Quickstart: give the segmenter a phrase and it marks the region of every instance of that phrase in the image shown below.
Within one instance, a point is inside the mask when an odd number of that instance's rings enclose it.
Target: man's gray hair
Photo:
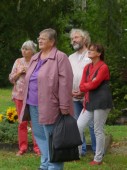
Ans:
[[[22,46],[21,49],[25,48],[30,49],[34,52],[32,53],[36,53],[37,49],[37,44],[36,44],[31,40],[27,40],[29,41],[25,41]]]
[[[91,42],[91,39],[89,34],[88,31],[87,31],[80,29],[73,28],[70,32],[70,37],[71,39],[74,33],[78,33],[83,37],[85,38],[85,45],[88,47]]]

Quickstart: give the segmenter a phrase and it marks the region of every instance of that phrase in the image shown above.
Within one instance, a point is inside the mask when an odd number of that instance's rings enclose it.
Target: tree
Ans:
[[[10,72],[15,59],[21,56],[20,52],[20,48],[23,42],[27,40],[27,39],[31,39],[37,42],[37,38],[40,31],[46,28],[51,27],[57,30],[60,41],[61,41],[61,37],[59,35],[63,35],[66,25],[66,23],[68,19],[67,15],[72,12],[70,10],[73,5],[73,1],[71,0],[63,0],[65,1],[59,0],[44,0],[46,1],[38,0],[27,0],[23,1],[19,0],[16,1],[12,0],[8,1],[8,3],[2,0],[0,2],[0,12],[1,10],[0,16],[1,22],[0,26],[0,30],[2,30],[0,33],[0,40],[1,44],[0,49],[0,60],[1,58],[0,67],[0,86],[6,86],[9,84],[8,77],[9,72]],[[66,36],[63,36],[63,40],[66,39]],[[63,48],[63,44],[61,44],[62,49]]]
[[[28,39],[32,39],[35,43],[39,33],[42,30],[49,27],[56,29],[58,36],[58,48],[62,50],[68,54],[72,53],[72,49],[70,45],[69,33],[72,28],[81,28],[89,31],[92,41],[100,43],[105,47],[106,51],[106,62],[108,63],[111,73],[111,83],[113,91],[113,94],[115,105],[119,105],[120,107],[124,107],[126,103],[127,94],[125,93],[127,90],[126,83],[126,79],[122,78],[127,76],[123,75],[124,70],[123,68],[126,68],[127,62],[127,50],[126,46],[127,42],[127,5],[126,0],[88,0],[47,0],[5,0],[7,1],[1,0],[0,3],[0,21],[1,19],[0,28],[0,69],[0,86],[3,87],[7,86],[9,83],[8,79],[8,75],[16,58],[20,57],[20,48],[23,42]]]

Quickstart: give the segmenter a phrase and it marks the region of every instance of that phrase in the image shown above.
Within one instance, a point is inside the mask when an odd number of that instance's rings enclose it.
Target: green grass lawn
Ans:
[[[83,158],[79,161],[75,161],[67,163],[65,163],[64,170],[127,170],[127,154],[116,154],[110,153],[110,151],[107,152],[105,156],[103,161],[104,161],[102,165],[100,166],[91,167],[88,163],[93,159],[93,154],[91,153],[87,153],[86,157]],[[36,156],[32,153],[28,153],[22,156],[18,157],[15,156],[15,152],[4,151],[0,150],[0,170],[37,170],[37,169],[39,166],[40,161],[40,157]]]
[[[80,161],[76,161],[70,162],[65,164],[64,170],[127,170],[127,126],[111,126],[105,125],[105,130],[107,134],[111,134],[113,139],[113,142],[116,142],[115,150],[113,150],[112,147],[108,149],[103,160],[104,161],[102,165],[93,167],[89,166],[89,162],[93,159],[93,153],[89,151],[88,152],[86,156],[82,158],[81,159]],[[22,156],[18,157],[14,154],[16,154],[16,150],[13,151],[7,150],[0,148],[0,170],[35,170],[39,167],[40,161],[40,157],[34,155],[34,153],[29,152]],[[14,106],[14,104],[11,100],[11,88],[7,89],[0,89],[0,113],[5,111],[9,106]],[[84,133],[87,134],[87,142],[91,141],[90,140],[89,138],[89,134],[88,130]],[[115,152],[116,149],[118,151],[120,152]],[[121,149],[124,148],[124,150]]]
[[[13,88],[9,87],[11,88],[3,89],[0,88],[0,113],[5,112],[8,107],[14,106],[14,104],[11,99],[11,89]]]

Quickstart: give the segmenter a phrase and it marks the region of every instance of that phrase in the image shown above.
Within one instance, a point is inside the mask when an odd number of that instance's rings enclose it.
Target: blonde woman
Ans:
[[[10,82],[14,85],[13,87],[12,94],[12,98],[15,103],[16,108],[18,113],[18,116],[20,116],[21,108],[22,110],[23,101],[24,85],[25,77],[28,66],[32,56],[36,53],[36,46],[37,46],[33,41],[29,40],[25,42],[24,42],[21,48],[22,58],[17,58],[13,66],[11,73],[9,74],[9,78]],[[26,152],[28,148],[28,144],[27,131],[28,121],[23,121],[25,122],[20,123],[18,127],[18,138],[19,150],[16,155],[18,156],[22,155]],[[40,152],[38,147],[33,137],[33,148],[34,152],[38,155],[40,155]]]

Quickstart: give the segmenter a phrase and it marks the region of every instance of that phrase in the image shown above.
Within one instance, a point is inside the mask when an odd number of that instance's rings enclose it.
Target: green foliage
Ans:
[[[108,117],[107,121],[106,122],[107,125],[112,125],[116,124],[116,119],[118,119],[122,114],[122,112],[120,110],[116,109],[112,109],[109,114]]]
[[[124,101],[125,99],[127,102],[127,93],[124,97]]]
[[[3,88],[1,89],[0,87],[0,114],[3,113],[5,113],[7,109],[7,108],[12,107],[14,107],[14,103],[11,99],[11,93],[12,87],[8,87],[10,88],[5,88],[7,89]]]
[[[10,143],[15,144],[17,143],[18,145],[18,122],[12,123],[10,123],[6,120],[2,120],[4,121],[0,122],[0,143]],[[31,128],[29,127],[30,125],[28,124],[28,130],[29,128],[28,133],[28,142],[31,143],[32,143],[32,137]]]
[[[15,59],[21,56],[20,49],[22,43],[28,39],[33,39],[37,44],[36,40],[40,31],[48,27],[51,27],[57,30],[58,36],[58,48],[63,51],[69,55],[73,52],[70,44],[69,33],[70,29],[76,27],[88,30],[91,36],[92,41],[100,43],[105,47],[106,56],[105,54],[105,60],[109,66],[111,74],[111,85],[113,94],[114,106],[117,109],[121,109],[126,107],[126,101],[127,89],[126,82],[122,75],[127,65],[127,50],[126,46],[127,42],[127,3],[123,0],[91,0],[87,1],[75,0],[76,1],[70,0],[30,0],[22,1],[18,0],[14,1],[13,0],[9,1],[10,0],[5,1],[1,0],[0,3],[0,20],[1,18],[0,30],[4,30],[0,32],[0,87],[4,87],[10,84],[8,80],[8,76],[11,71]],[[85,8],[82,7],[82,3],[86,2]]]
[[[9,123],[7,119],[6,118],[2,118],[4,119],[0,122],[0,143],[17,143],[18,141],[18,136],[17,138],[18,132],[18,122],[13,123]],[[5,114],[6,112],[9,107],[14,107],[14,102],[11,101],[11,92],[12,88],[8,88],[4,89],[0,89],[0,114],[6,115]],[[29,143],[32,143],[32,137],[31,130],[29,131],[28,129],[28,139]],[[28,128],[30,125],[31,124],[28,124]]]
[[[1,42],[0,51],[0,61],[1,59],[0,66],[0,87],[4,87],[8,85],[9,85],[8,76],[12,68],[15,59],[21,57],[20,50],[21,46],[23,42],[29,39],[31,39],[37,42],[36,40],[38,36],[40,31],[46,28],[51,27],[57,30],[58,34],[58,43],[59,41],[59,36],[61,40],[60,34],[61,36],[66,26],[66,16],[70,13],[71,13],[71,6],[73,6],[73,1],[69,0],[70,1],[64,0],[66,1],[59,0],[53,1],[47,0],[45,1],[27,0],[25,1],[11,1],[7,3],[4,1],[0,1],[0,12],[1,10],[0,17],[1,19],[0,30],[5,30],[0,32],[0,44]],[[60,45],[62,48],[65,43],[63,43]],[[63,37],[63,42],[66,42],[64,41],[65,39],[63,35]]]
[[[3,121],[5,122],[0,122],[0,142],[3,143],[17,143],[17,133],[18,127],[17,129],[18,123],[11,124],[7,121]]]

